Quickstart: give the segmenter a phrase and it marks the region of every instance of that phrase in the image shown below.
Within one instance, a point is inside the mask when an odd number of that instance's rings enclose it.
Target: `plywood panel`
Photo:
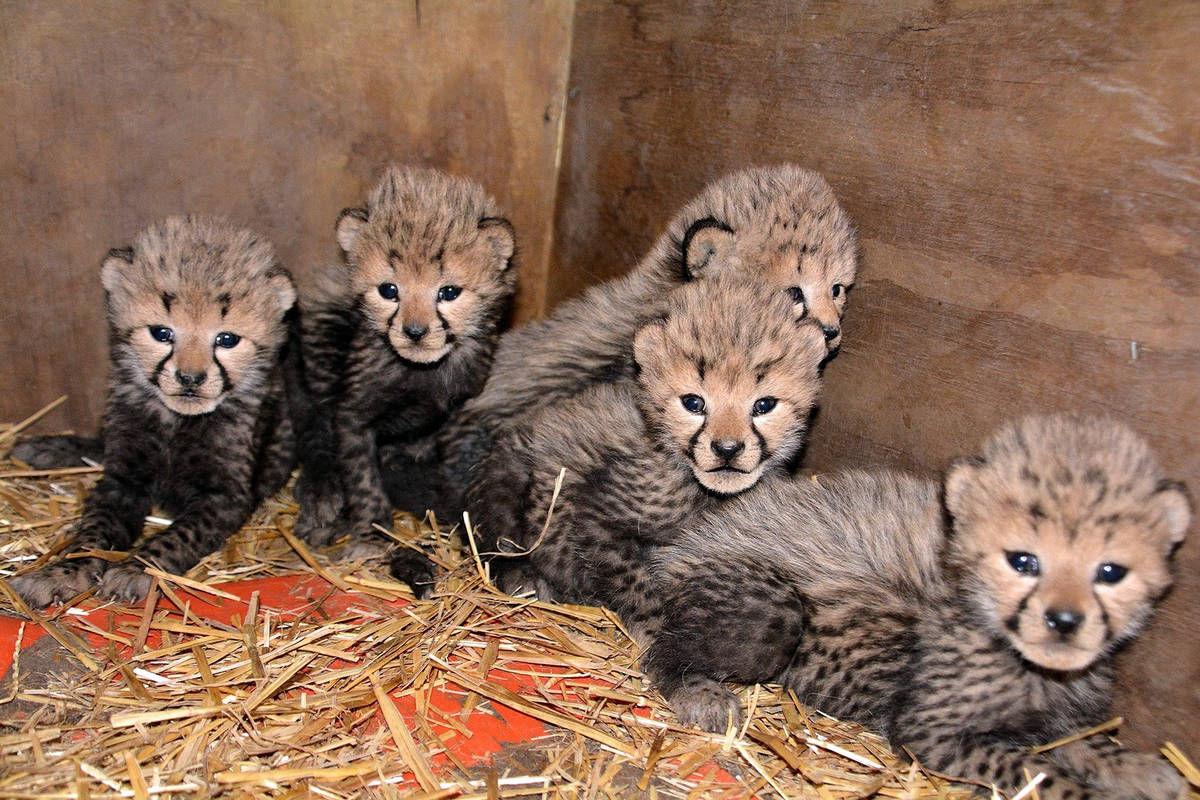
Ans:
[[[7,3],[0,20],[0,186],[5,206],[0,232],[0,419],[18,418],[63,392],[71,395],[64,412],[47,419],[44,427],[92,427],[102,408],[105,351],[98,264],[106,249],[123,244],[150,220],[173,212],[226,213],[268,235],[302,283],[337,256],[331,230],[338,210],[359,201],[378,169],[388,161],[423,163],[474,176],[496,195],[518,229],[523,265],[518,316],[535,315],[542,307],[572,6],[570,0],[481,4],[404,2],[268,3]]]
[[[1013,414],[1052,409],[1080,409],[1117,415],[1149,437],[1173,473],[1200,490],[1200,65],[1200,5],[1191,3],[811,2],[630,2],[617,5],[589,0],[578,5],[550,292],[558,300],[634,264],[678,205],[720,172],[749,164],[791,160],[825,172],[862,231],[862,277],[851,296],[844,351],[827,371],[828,387],[807,457],[816,469],[881,461],[937,471]],[[1132,722],[1135,742],[1172,738],[1200,753],[1200,534],[1194,533],[1179,555],[1180,580],[1150,632],[1121,662],[1125,686],[1118,707]]]

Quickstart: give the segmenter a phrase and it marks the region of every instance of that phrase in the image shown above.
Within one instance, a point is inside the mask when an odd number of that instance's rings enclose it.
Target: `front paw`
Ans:
[[[725,686],[709,678],[696,678],[688,681],[671,695],[668,699],[669,704],[683,724],[714,733],[724,733],[730,726],[737,727],[742,723],[742,711],[740,699]]]
[[[145,597],[152,583],[152,578],[146,573],[143,565],[135,560],[131,559],[110,566],[103,574],[98,592],[99,597],[125,603],[136,603]]]
[[[1119,765],[1106,775],[1103,786],[1104,796],[1126,800],[1182,800],[1188,796],[1188,785],[1182,775],[1165,759],[1155,754],[1126,752],[1121,758]]]
[[[423,599],[429,596],[433,589],[436,581],[436,569],[434,563],[424,554],[408,548],[401,548],[393,556],[390,563],[390,571],[393,577],[409,586],[417,599]]]
[[[9,584],[30,607],[40,609],[55,603],[65,602],[97,584],[107,564],[103,560],[95,558],[77,558],[64,560],[41,568],[33,572],[13,578]]]
[[[338,533],[337,521],[344,505],[340,497],[334,496],[306,499],[302,504],[293,531],[308,544],[319,547],[327,545],[335,539]]]

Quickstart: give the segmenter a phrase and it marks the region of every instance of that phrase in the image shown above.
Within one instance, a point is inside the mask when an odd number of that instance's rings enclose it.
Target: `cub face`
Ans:
[[[841,343],[841,323],[849,290],[856,278],[857,244],[852,225],[827,184],[818,174],[790,165],[764,169],[752,169],[729,175],[710,186],[698,201],[699,207],[719,210],[717,214],[694,221],[683,235],[679,245],[687,279],[737,271],[788,296],[794,318],[814,321],[823,333],[827,350],[833,352]]]
[[[788,297],[744,280],[712,279],[682,287],[673,293],[666,318],[643,327],[635,338],[634,350],[643,392],[643,415],[660,445],[687,464],[698,482],[708,490],[724,495],[736,494],[753,486],[766,470],[789,459],[802,442],[808,418],[819,389],[819,367],[826,354],[823,336],[814,324],[792,319]]]
[[[351,285],[366,320],[404,360],[419,364],[439,363],[458,344],[488,332],[512,290],[515,277],[510,267],[515,249],[514,231],[477,184],[430,170],[390,168],[373,192],[366,209],[343,210],[337,224],[337,238],[349,264]]]
[[[152,393],[168,410],[185,416],[209,413],[234,392],[255,390],[265,380],[288,333],[283,318],[295,304],[296,292],[290,276],[278,263],[271,245],[250,231],[237,229],[225,221],[175,217],[156,224],[140,234],[130,248],[110,251],[102,265],[101,272],[116,360],[140,387]]]
[[[946,480],[946,502],[955,522],[954,555],[975,605],[990,627],[1009,640],[1026,659],[1043,668],[1062,671],[1082,670],[1139,631],[1156,601],[1170,585],[1169,559],[1186,534],[1191,516],[1188,499],[1179,484],[1163,480],[1154,457],[1140,438],[1112,420],[1054,416],[1028,419],[1002,430],[986,445],[982,459],[954,465]]]

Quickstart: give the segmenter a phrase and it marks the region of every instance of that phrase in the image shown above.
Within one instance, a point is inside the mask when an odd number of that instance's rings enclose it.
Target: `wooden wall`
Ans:
[[[1200,71],[1200,4],[1171,1],[1153,3],[903,2],[874,4],[772,0],[745,4],[582,0],[577,6],[550,296],[558,300],[637,261],[677,206],[723,170],[790,159],[827,175],[861,231],[861,278],[852,293],[843,352],[827,369],[827,390],[807,458],[814,468],[882,462],[934,470],[973,448],[995,425],[1014,415],[1053,408],[1116,414],[1150,438],[1170,469],[1200,496]],[[1133,723],[1125,732],[1144,744],[1167,737],[1200,751],[1200,532],[1179,553],[1180,581],[1151,629],[1123,661],[1125,687],[1118,708]]]
[[[283,2],[243,4],[230,1],[110,3],[8,2],[0,13],[0,190],[5,207],[0,229],[0,419],[19,419],[60,394],[69,393],[70,402],[42,427],[92,429],[102,409],[106,353],[98,273],[100,258],[157,216],[185,212],[225,214],[267,234],[303,285],[317,268],[337,258],[332,232],[338,210],[360,201],[380,167],[390,161],[422,163],[472,175],[496,195],[518,229],[523,271],[519,313],[526,318],[542,310],[572,8],[571,0],[479,4],[471,2]]]

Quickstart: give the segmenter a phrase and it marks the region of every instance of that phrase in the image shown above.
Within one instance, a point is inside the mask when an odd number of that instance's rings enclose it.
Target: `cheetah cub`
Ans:
[[[719,682],[780,682],[817,709],[875,727],[931,769],[1012,792],[1040,771],[1042,798],[1178,798],[1185,791],[1181,777],[1158,756],[1128,752],[1107,738],[1093,736],[1036,756],[1030,749],[1109,718],[1112,653],[1138,633],[1171,581],[1168,562],[1191,522],[1189,503],[1180,485],[1164,480],[1155,458],[1140,437],[1112,420],[1058,415],[1029,418],[1003,428],[986,443],[981,457],[955,464],[946,475],[943,498],[953,524],[945,531],[938,485],[902,474],[857,472],[775,482],[696,522],[654,561],[664,625],[645,655],[645,669],[684,722],[719,731],[742,716],[736,697]]]
[[[484,548],[531,553],[522,559],[495,558],[499,582],[508,591],[534,587],[541,598],[603,605],[637,616],[646,603],[648,559],[657,548],[671,541],[685,515],[750,489],[763,475],[783,466],[801,444],[819,386],[819,366],[826,352],[820,328],[789,315],[790,299],[783,294],[743,281],[714,278],[674,293],[664,319],[647,324],[637,333],[633,347],[638,377],[592,387],[572,398],[543,409],[510,447],[495,450],[483,466],[501,478],[471,500],[473,516],[483,530]],[[564,466],[567,473],[547,531],[543,535],[557,475]]]
[[[111,364],[103,441],[104,474],[85,502],[82,518],[73,533],[73,551],[126,550],[141,535],[146,515],[155,506],[174,521],[168,529],[135,545],[128,560],[112,564],[94,556],[65,560],[13,579],[12,586],[34,607],[66,600],[99,583],[99,595],[129,601],[142,597],[151,585],[142,564],[181,574],[218,547],[247,520],[260,501],[282,487],[294,464],[294,438],[289,393],[297,382],[296,290],[268,241],[218,219],[174,217],[147,228],[128,249],[110,251],[101,268],[109,330]],[[59,437],[46,437],[48,458],[58,457]],[[39,450],[36,440],[26,450]]]
[[[429,169],[391,167],[371,193],[366,208],[343,211],[335,228],[347,264],[330,288],[307,309],[304,335],[308,384],[313,400],[303,427],[301,454],[303,469],[297,488],[301,509],[296,529],[310,542],[323,545],[341,531],[356,537],[350,554],[372,552],[383,540],[372,532],[373,523],[390,527],[392,504],[380,474],[381,451],[400,484],[433,471],[432,438],[451,411],[480,390],[488,374],[499,325],[515,286],[513,229],[478,183]]]
[[[736,273],[776,291],[789,300],[785,315],[816,322],[831,354],[841,343],[841,323],[849,289],[856,277],[857,245],[852,225],[827,182],[817,173],[790,164],[734,171],[709,184],[673,217],[645,258],[626,276],[591,287],[580,297],[559,305],[548,319],[529,323],[504,335],[497,350],[495,366],[482,392],[456,413],[441,438],[444,465],[442,485],[451,489],[492,478],[477,466],[491,449],[504,446],[503,437],[536,409],[569,398],[591,386],[627,377],[632,373],[632,342],[638,328],[664,313],[671,293],[678,287],[719,274]],[[436,504],[456,514],[464,507],[459,496],[435,498],[414,496],[409,505]]]

